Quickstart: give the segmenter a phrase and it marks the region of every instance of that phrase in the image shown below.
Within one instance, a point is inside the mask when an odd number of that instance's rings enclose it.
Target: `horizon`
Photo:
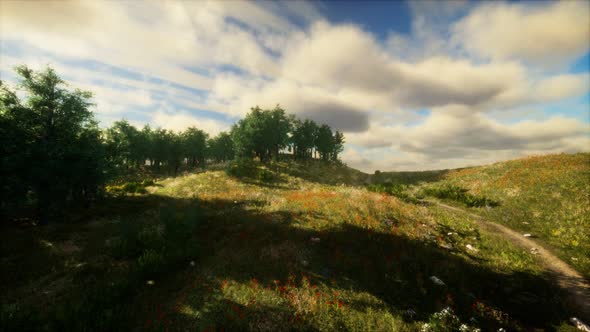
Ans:
[[[149,125],[178,131],[194,125],[213,135],[228,128],[256,105],[265,108],[280,104],[288,113],[328,124],[347,136],[342,161],[363,172],[437,170],[475,166],[533,155],[590,151],[590,1],[553,2],[329,2],[34,2],[4,1],[0,3],[0,80],[15,83],[13,65],[24,64],[36,69],[48,64],[73,87],[94,92],[94,111],[103,128],[124,117],[134,126]]]

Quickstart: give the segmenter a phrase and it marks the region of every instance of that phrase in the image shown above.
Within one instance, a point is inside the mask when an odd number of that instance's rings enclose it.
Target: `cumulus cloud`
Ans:
[[[229,124],[211,119],[195,116],[185,111],[178,112],[170,114],[160,110],[152,114],[151,122],[154,126],[175,131],[182,131],[189,127],[196,127],[208,133],[209,135],[214,136],[221,132],[229,129]]]
[[[168,1],[162,2],[44,2],[2,1],[0,5],[0,41],[2,48],[11,52],[0,52],[3,80],[10,66],[22,63],[38,66],[49,63],[72,84],[95,92],[98,116],[108,124],[118,117],[138,115],[131,120],[175,130],[196,126],[214,134],[229,128],[229,120],[241,117],[253,106],[271,108],[278,104],[291,113],[323,123],[345,132],[349,145],[342,156],[344,160],[361,169],[427,169],[453,167],[511,158],[530,153],[590,150],[588,124],[559,114],[548,116],[537,108],[545,104],[561,105],[590,92],[589,73],[572,73],[563,69],[589,51],[590,24],[588,2],[522,3],[486,3],[421,1],[408,3],[412,12],[411,33],[391,32],[386,41],[378,40],[372,32],[353,24],[334,24],[325,19],[313,2],[271,2]],[[587,105],[578,105],[578,113],[587,112]]]
[[[588,39],[590,35],[590,3],[586,1],[565,1],[526,3],[522,4],[512,3],[491,2],[480,5],[467,16],[453,26],[454,38],[464,46],[466,50],[478,56],[498,60],[511,59],[522,60],[537,63],[558,63],[569,61],[586,53],[588,48]]]

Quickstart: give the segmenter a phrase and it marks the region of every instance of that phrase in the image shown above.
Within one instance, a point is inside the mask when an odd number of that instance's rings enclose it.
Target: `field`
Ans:
[[[566,322],[571,313],[562,302],[561,293],[530,252],[515,246],[499,235],[483,231],[473,218],[424,203],[408,202],[391,195],[372,192],[363,187],[370,176],[343,166],[287,163],[248,167],[247,172],[214,170],[158,180],[143,193],[117,195],[98,203],[80,217],[84,222],[52,224],[38,228],[25,222],[2,229],[2,269],[2,303],[0,323],[3,330],[31,330],[276,331],[286,330],[417,331],[487,330],[570,329]],[[414,185],[403,189],[414,195],[427,186],[453,184],[468,189],[470,193],[500,201],[495,208],[468,208],[523,232],[531,232],[555,248],[560,255],[584,273],[588,274],[588,231],[588,154],[531,158],[458,171],[428,173],[427,184],[416,180],[418,173],[403,178]],[[381,173],[382,181],[395,174]]]
[[[579,153],[542,156],[536,156],[484,166],[457,170],[435,172],[437,176],[433,177],[433,172],[415,173],[411,179],[414,184],[421,183],[408,190],[416,193],[421,189],[454,187],[466,189],[473,196],[487,198],[498,204],[492,208],[469,208],[473,212],[477,213],[488,219],[505,225],[524,234],[530,234],[538,240],[552,248],[559,257],[590,279],[590,202],[590,154]],[[407,173],[384,173],[377,179],[381,182],[387,181],[409,183]],[[466,206],[460,202],[455,202],[459,206]]]

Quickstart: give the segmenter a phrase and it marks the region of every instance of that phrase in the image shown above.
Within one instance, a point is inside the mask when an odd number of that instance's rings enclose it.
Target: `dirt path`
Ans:
[[[541,245],[534,241],[511,229],[499,224],[485,220],[483,217],[466,211],[462,209],[434,201],[428,201],[448,210],[457,211],[468,215],[479,221],[479,225],[484,229],[488,231],[501,234],[507,239],[517,246],[530,250],[533,248],[537,249],[537,256],[548,272],[554,276],[560,288],[567,294],[566,301],[585,322],[590,321],[590,285],[585,278],[572,268]]]

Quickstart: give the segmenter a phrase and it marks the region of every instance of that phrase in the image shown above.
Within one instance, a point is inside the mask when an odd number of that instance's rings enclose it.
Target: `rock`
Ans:
[[[468,245],[467,243],[466,248],[471,251],[477,252],[478,250],[471,245],[469,243]]]
[[[442,280],[435,276],[431,276],[429,279],[435,284],[439,286],[444,286],[446,285]]]
[[[148,280],[146,283],[147,285],[151,285],[150,286],[155,284],[156,283],[152,280]]]
[[[536,248],[534,247],[530,249],[530,253],[534,255],[535,255],[539,254],[539,250]]]
[[[577,328],[582,331],[589,332],[590,332],[590,327],[576,317],[572,317],[571,319],[570,317],[570,322]]]
[[[524,235],[523,233],[523,236],[529,238],[527,237],[531,237],[533,236],[529,233],[525,233]]]
[[[442,244],[441,247],[448,250],[452,250],[453,248],[454,247],[450,244]]]

